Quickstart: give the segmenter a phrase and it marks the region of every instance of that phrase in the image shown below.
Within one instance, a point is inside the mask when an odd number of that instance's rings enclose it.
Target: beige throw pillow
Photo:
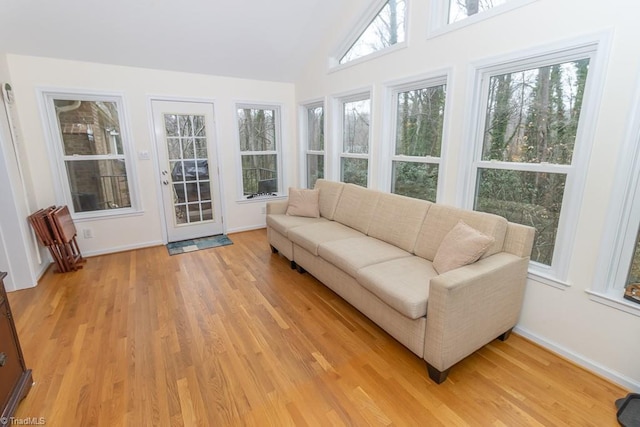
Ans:
[[[473,263],[478,260],[495,241],[494,237],[488,236],[464,223],[461,219],[454,228],[450,230],[444,238],[439,247],[433,261],[433,266],[439,274]]]
[[[301,189],[289,188],[288,209],[287,207],[286,215],[307,217],[319,218],[319,190],[315,189]]]

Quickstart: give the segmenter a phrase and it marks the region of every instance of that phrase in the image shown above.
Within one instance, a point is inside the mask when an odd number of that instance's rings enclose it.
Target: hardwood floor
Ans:
[[[288,425],[509,426],[534,425],[616,426],[614,400],[626,395],[627,391],[578,367],[514,334],[504,343],[497,340],[455,366],[445,382],[439,386],[429,380],[425,363],[311,276],[291,270],[288,261],[268,249],[265,229],[231,235],[234,245],[173,256],[169,256],[164,246],[91,258],[79,272],[59,274],[48,271],[36,288],[11,293],[9,297],[28,367],[32,369],[36,384],[19,407],[16,418],[44,417],[47,426],[165,426]]]

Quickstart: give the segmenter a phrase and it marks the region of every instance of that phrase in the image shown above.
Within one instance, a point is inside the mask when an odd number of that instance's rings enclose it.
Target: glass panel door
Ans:
[[[170,173],[173,196],[174,212],[174,224],[183,224],[200,222],[212,220],[214,215],[211,197],[209,172],[207,138],[205,125],[205,117],[200,115],[174,114],[164,114],[164,118],[167,150],[169,155]]]
[[[221,214],[215,210],[220,207],[219,196],[220,188],[216,173],[209,172],[218,170],[213,147],[213,117],[212,106],[208,104],[153,101],[154,117],[163,191],[163,198],[168,240],[174,241],[219,234],[223,232]]]

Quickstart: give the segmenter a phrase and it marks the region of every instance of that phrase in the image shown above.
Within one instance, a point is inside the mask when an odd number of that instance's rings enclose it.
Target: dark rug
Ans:
[[[233,243],[225,234],[200,238],[168,243],[166,246],[170,255],[174,255],[184,253],[196,251],[198,250],[212,248],[221,246],[232,245]]]
[[[640,394],[634,393],[630,393],[624,398],[616,400],[615,404],[618,410],[617,415],[618,421],[621,426],[628,427],[636,427],[640,426]]]

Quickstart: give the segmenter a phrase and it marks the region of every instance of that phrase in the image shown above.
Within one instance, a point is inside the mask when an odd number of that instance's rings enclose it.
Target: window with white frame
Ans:
[[[359,34],[357,38],[340,56],[339,63],[344,64],[351,61],[385,49],[394,45],[404,42],[405,38],[405,31],[406,7],[405,0],[387,0],[377,12],[374,18],[370,21],[365,29]]]
[[[129,144],[124,127],[123,105],[121,96],[111,96],[70,93],[47,93],[43,93],[51,131],[52,140],[60,163],[58,168],[61,178],[61,184],[66,202],[76,217],[89,217],[131,212],[135,204],[130,181],[132,175],[129,160]]]
[[[269,195],[280,192],[281,186],[279,175],[280,141],[280,106],[274,106],[239,104],[237,108],[238,131],[240,148],[242,194],[244,198],[250,198],[261,195]]]
[[[608,202],[609,210],[606,226],[598,256],[599,261],[592,290],[588,291],[596,300],[634,314],[640,315],[640,305],[620,304],[623,296],[635,302],[640,302],[640,293],[636,290],[636,295],[631,295],[632,285],[640,285],[640,102],[636,102],[635,108],[630,112],[630,129],[621,149],[613,185],[616,190],[611,194],[611,198]],[[635,99],[640,99],[640,86],[637,87]]]
[[[394,134],[394,151],[391,158],[392,162],[391,192],[397,194],[435,202],[436,200],[442,142],[446,93],[445,79],[436,79],[397,87],[393,89],[393,97],[395,121]]]
[[[313,188],[317,179],[324,178],[325,149],[324,142],[324,117],[325,111],[323,103],[315,103],[304,107],[305,113],[305,143],[306,183],[308,188]]]
[[[567,265],[575,220],[570,219],[577,214],[578,205],[574,196],[581,194],[586,164],[583,160],[590,150],[590,142],[581,130],[586,121],[582,113],[588,97],[588,80],[590,64],[596,50],[594,45],[480,69],[481,78],[480,102],[475,160],[473,164],[473,203],[476,210],[494,213],[505,217],[510,221],[535,227],[536,231],[532,257],[533,264],[540,272],[554,277],[563,276],[555,264]]]
[[[453,23],[477,14],[491,9],[495,7],[506,3],[511,0],[449,0],[448,19],[448,23]]]
[[[367,94],[352,97],[348,99],[341,100],[342,112],[342,151],[340,155],[340,178],[342,182],[356,184],[367,188],[368,183],[369,155],[371,101],[368,92]]]
[[[524,6],[538,0],[431,0],[430,24],[429,31],[432,36],[466,26]]]

